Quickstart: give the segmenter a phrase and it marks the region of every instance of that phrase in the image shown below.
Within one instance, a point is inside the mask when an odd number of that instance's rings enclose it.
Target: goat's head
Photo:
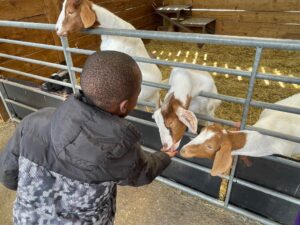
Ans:
[[[186,109],[190,104],[191,99],[189,96],[184,106],[178,99],[175,98],[174,93],[170,93],[165,100],[161,107],[154,112],[153,117],[159,129],[160,136],[162,144],[164,149],[169,150],[175,150],[178,148],[187,126],[192,133],[197,133],[197,129],[198,123],[197,119],[194,113]]]
[[[57,34],[60,36],[65,36],[69,34],[69,33],[76,32],[84,28],[89,28],[93,26],[96,22],[96,15],[94,11],[92,9],[92,4],[90,1],[86,0],[65,0],[63,4],[62,10],[60,14],[57,22],[56,25]]]
[[[238,149],[244,146],[246,142],[246,134],[241,132],[229,132],[224,129],[218,125],[211,125],[202,129],[201,133],[195,138],[190,142],[184,146],[180,153],[181,156],[187,158],[203,158],[214,159],[211,175],[214,176],[225,173],[228,169],[229,170],[232,164],[233,158],[230,151]]]

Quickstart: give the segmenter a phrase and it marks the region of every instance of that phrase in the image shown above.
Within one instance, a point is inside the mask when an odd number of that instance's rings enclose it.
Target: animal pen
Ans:
[[[218,205],[247,216],[266,224],[292,224],[300,205],[300,195],[299,186],[300,176],[299,172],[300,164],[292,160],[273,156],[261,158],[253,158],[253,167],[247,168],[235,157],[233,167],[229,176],[215,177],[210,176],[211,161],[204,159],[196,159],[188,160],[178,157],[174,158],[172,163],[166,171],[157,180]],[[256,52],[253,62],[252,71],[247,71],[185,63],[176,62],[154,59],[149,59],[134,57],[136,61],[155,64],[201,70],[250,78],[246,99],[217,94],[219,95],[203,92],[199,95],[244,105],[241,125],[241,129],[255,130],[268,135],[300,143],[300,138],[279,133],[247,126],[247,118],[250,106],[271,109],[291,113],[300,114],[300,109],[252,100],[252,96],[256,79],[270,80],[296,84],[300,84],[299,78],[262,73],[257,72],[263,50],[268,48],[300,51],[300,41],[292,40],[269,39],[183,33],[124,30],[98,28],[82,32],[93,35],[112,35],[194,43],[215,44],[234,46],[246,46],[254,48]],[[56,107],[67,97],[42,91],[32,83],[16,81],[9,79],[0,79],[1,97],[10,118],[19,122],[24,116],[41,108],[49,106]],[[0,53],[0,57],[36,64],[69,71],[71,83],[62,82],[18,70],[0,67],[0,70],[15,74],[72,88],[73,92],[77,93],[80,88],[76,80],[75,72],[81,73],[82,69],[73,66],[72,54],[90,55],[95,51],[76,48],[69,48],[67,37],[61,37],[61,46],[28,42],[1,38],[0,43],[5,43],[59,51],[64,53],[66,65],[57,64],[29,58]],[[151,117],[151,113],[135,110],[127,119],[133,122],[142,133],[144,141],[144,150],[150,152],[160,150],[160,141],[157,128]],[[7,27],[37,29],[51,31],[55,30],[55,25],[38,23],[24,22],[0,21],[0,27]],[[229,180],[224,202],[217,198],[222,179]],[[202,119],[231,126],[235,125],[233,121],[209,117],[204,115],[196,115]],[[169,85],[147,82],[142,84],[163,89],[168,89]],[[186,133],[183,143],[187,143],[192,134]],[[144,102],[139,102],[140,105],[154,106]]]

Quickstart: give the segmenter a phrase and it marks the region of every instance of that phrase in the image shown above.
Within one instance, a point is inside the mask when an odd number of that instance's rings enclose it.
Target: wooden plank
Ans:
[[[59,0],[44,0],[44,10],[49,24],[56,24],[58,18],[62,7],[61,4],[62,2]],[[55,31],[53,32],[51,32],[53,40],[55,44],[56,45],[60,46],[61,44],[60,38],[57,35]],[[60,63],[64,61],[64,56],[63,52],[57,52]]]
[[[1,4],[0,11],[0,19],[3,20],[18,20],[35,16],[43,14],[43,10],[44,4],[43,0],[20,0],[22,1],[10,0],[11,1],[6,0],[4,1],[2,0],[0,4]]]
[[[113,1],[109,1],[103,2],[98,5],[100,5],[105,8],[111,11],[112,12],[119,12],[130,8],[134,8],[139,7],[137,6],[144,4],[149,4],[147,5],[151,6],[152,2],[147,0],[115,0]]]
[[[139,6],[134,8],[130,8],[126,10],[122,11],[116,13],[116,15],[123,19],[123,20],[127,21],[131,22],[130,21],[142,16],[149,15],[153,14],[154,12],[153,8],[151,7],[147,4],[143,4]]]
[[[14,69],[25,72],[29,72],[29,73],[43,67],[43,66],[36,64],[32,64],[15,60],[10,60],[1,64],[1,66]],[[25,56],[28,58],[40,60],[50,62],[57,62],[58,60],[56,51],[45,50],[41,50],[43,51],[36,52],[30,55]],[[17,76],[10,73],[5,72],[1,72],[2,75],[10,77],[15,77]]]
[[[296,13],[286,12],[257,12],[247,11],[243,12],[225,11],[193,11],[193,17],[210,17],[215,18],[218,20],[229,20],[237,22],[249,22],[270,23],[282,24],[289,23],[300,23],[300,12]]]
[[[259,23],[244,23],[229,21],[219,21],[216,25],[216,29],[218,34],[233,35],[249,36],[260,37],[284,38],[285,38],[288,33],[293,34],[300,34],[300,26],[294,25],[281,25],[277,24]]]
[[[3,38],[17,40],[32,42],[39,43],[50,44],[54,44],[53,37],[51,33],[52,32],[47,31],[32,29],[19,29],[6,27],[2,27],[0,30],[0,37]],[[15,55],[19,56],[23,56],[28,55],[40,50],[39,48],[35,48],[18,45],[8,44],[1,43],[3,44],[0,44],[1,52],[3,53]],[[33,22],[38,22],[47,23],[47,20],[44,14],[39,16],[33,17],[28,19],[24,19],[24,21]],[[4,58],[0,58],[0,63],[1,63],[8,60]]]
[[[146,27],[152,25],[157,24],[161,21],[159,17],[158,18],[157,14],[153,13],[153,14],[143,16],[131,21],[132,25],[138,29],[143,29],[141,28]]]
[[[257,11],[299,11],[300,9],[300,1],[298,0],[258,0],[260,1],[254,0],[246,0],[248,1],[242,0],[193,0],[192,3],[193,7],[194,8],[217,9],[234,9],[238,10]],[[188,0],[168,0],[168,4],[184,4],[189,3],[192,1]]]
[[[3,103],[2,99],[0,99],[0,120],[4,121],[5,122],[9,119],[9,115],[8,114]]]

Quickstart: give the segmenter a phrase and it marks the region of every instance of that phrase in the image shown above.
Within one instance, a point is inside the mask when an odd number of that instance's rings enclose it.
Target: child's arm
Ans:
[[[0,182],[5,186],[10,189],[15,190],[17,190],[18,178],[18,162],[20,150],[21,128],[21,123],[17,128],[14,134],[11,138],[1,154],[0,155]]]
[[[133,167],[130,174],[129,175],[126,180],[123,180],[118,183],[121,185],[140,186],[148,184],[152,182],[155,178],[156,177],[161,174],[166,167],[170,164],[171,160],[170,161],[170,156],[164,152],[158,152],[150,154],[143,151],[138,143],[137,143],[133,145],[133,150],[136,154],[136,159]]]

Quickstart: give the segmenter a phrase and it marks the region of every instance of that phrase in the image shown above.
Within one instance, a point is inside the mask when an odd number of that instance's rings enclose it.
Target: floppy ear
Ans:
[[[230,168],[232,164],[233,158],[231,155],[232,146],[228,138],[224,136],[224,140],[221,145],[221,149],[216,153],[212,169],[211,174],[212,176],[216,176],[224,173]]]
[[[197,118],[193,112],[185,109],[181,107],[178,107],[176,111],[176,114],[181,122],[188,127],[191,132],[195,134],[197,134],[198,125],[198,121]]]
[[[84,26],[84,28],[89,28],[93,26],[96,21],[96,16],[95,12],[91,9],[91,3],[87,1],[83,1],[81,8],[80,16]]]

